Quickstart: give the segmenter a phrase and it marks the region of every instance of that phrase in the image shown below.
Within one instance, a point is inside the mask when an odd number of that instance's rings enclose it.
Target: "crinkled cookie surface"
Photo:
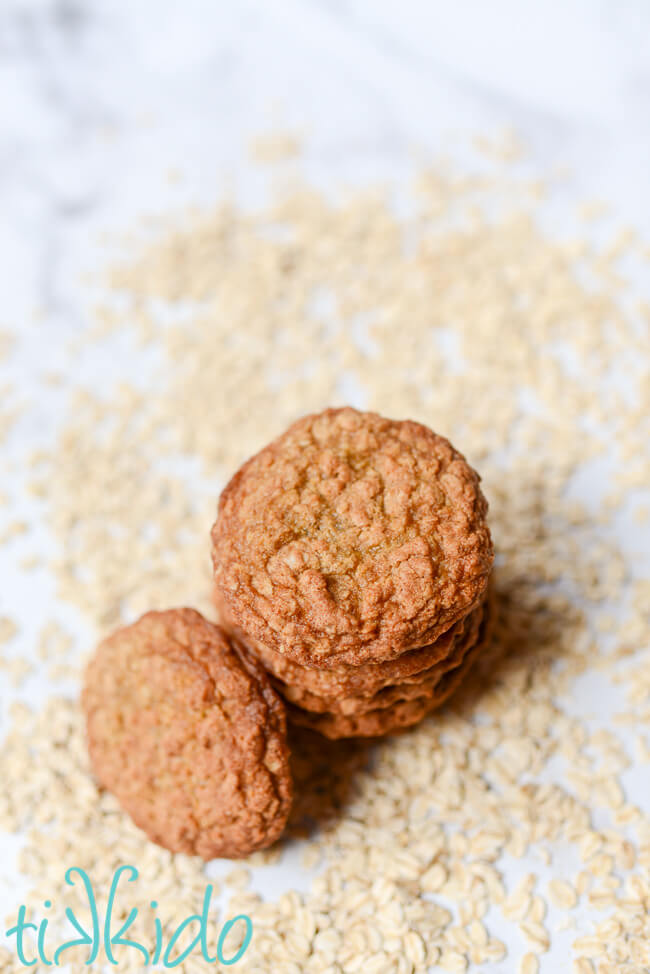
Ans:
[[[391,660],[407,650],[430,644],[480,601],[485,591],[494,553],[486,520],[487,504],[479,486],[479,476],[447,440],[417,422],[388,420],[376,414],[343,408],[306,416],[242,466],[223,491],[212,535],[216,587],[232,621],[252,638],[302,664],[326,667]]]

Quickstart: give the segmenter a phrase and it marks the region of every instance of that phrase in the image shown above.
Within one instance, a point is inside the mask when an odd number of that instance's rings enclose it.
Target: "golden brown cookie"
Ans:
[[[349,737],[379,737],[402,730],[415,724],[445,703],[461,684],[469,671],[484,649],[489,639],[489,623],[486,618],[477,640],[456,666],[448,670],[430,692],[414,699],[398,700],[388,707],[357,714],[347,715],[332,713],[312,713],[287,702],[287,711],[290,721],[295,725],[309,728],[332,740]]]
[[[494,554],[486,521],[487,504],[480,489],[478,475],[448,441],[417,422],[392,420],[344,407],[305,417],[241,467],[224,490],[212,534],[216,587],[232,621],[253,639],[301,664],[327,668],[390,660],[411,649],[429,645],[482,600]]]
[[[189,608],[147,613],[134,624],[115,632],[100,644],[86,671],[82,700],[86,716],[90,756],[98,781],[115,795],[123,807],[152,840],[173,851],[198,855],[207,860],[216,857],[239,858],[273,843],[282,832],[290,809],[292,794],[284,705],[272,688],[261,666],[241,649],[234,649],[225,632]]]
[[[422,671],[385,685],[373,692],[346,696],[334,694],[316,694],[293,684],[288,684],[272,676],[271,682],[286,701],[314,713],[329,713],[349,716],[388,708],[400,701],[422,698],[431,694],[449,671],[457,668],[477,642],[483,609],[471,613],[471,624],[454,639],[451,652],[443,659]]]
[[[420,674],[446,659],[454,650],[456,643],[464,637],[468,627],[479,624],[482,617],[484,599],[464,617],[456,622],[431,645],[406,652],[392,660],[355,666],[345,665],[326,669],[302,665],[252,639],[233,623],[222,600],[215,594],[216,607],[221,625],[261,661],[266,670],[276,679],[293,688],[299,688],[317,696],[332,698],[342,698],[360,695],[371,695],[386,687]]]

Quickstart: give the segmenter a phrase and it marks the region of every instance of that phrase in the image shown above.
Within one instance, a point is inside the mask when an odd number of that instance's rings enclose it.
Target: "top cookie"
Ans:
[[[326,667],[389,660],[410,649],[429,644],[478,603],[485,592],[493,555],[486,519],[487,504],[479,486],[479,477],[448,441],[417,422],[391,420],[345,407],[305,417],[242,466],[223,491],[212,535],[216,587],[234,623],[256,640],[302,664]]]
[[[173,851],[198,855],[204,858],[223,857],[239,858],[272,843],[281,834],[291,806],[292,784],[288,761],[285,709],[259,664],[231,645],[225,633],[192,609],[147,613],[134,624],[115,632],[101,643],[87,668],[82,700],[86,716],[90,755],[98,780],[115,795],[133,819],[154,841]]]

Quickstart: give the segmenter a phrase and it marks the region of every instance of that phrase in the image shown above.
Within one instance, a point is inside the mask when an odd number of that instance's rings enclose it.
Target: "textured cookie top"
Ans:
[[[113,634],[100,644],[86,671],[82,702],[86,713],[89,751],[98,780],[115,795],[133,819],[153,840],[171,850],[198,855],[204,858],[241,857],[272,843],[282,832],[290,808],[292,787],[288,763],[285,709],[260,666],[242,651],[235,651],[223,631],[191,609],[147,613],[138,622]]]
[[[224,490],[212,534],[216,586],[233,621],[255,639],[301,663],[326,667],[392,659],[406,650],[430,643],[475,605],[485,591],[492,560],[492,547],[486,520],[487,505],[479,487],[479,477],[447,440],[414,421],[395,421],[347,408],[306,416],[241,467]]]

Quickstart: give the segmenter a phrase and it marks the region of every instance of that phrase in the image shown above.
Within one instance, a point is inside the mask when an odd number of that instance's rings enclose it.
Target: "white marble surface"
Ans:
[[[103,264],[99,231],[128,228],[143,212],[171,209],[184,201],[215,198],[226,185],[253,199],[260,188],[244,163],[250,137],[277,124],[306,133],[308,172],[321,181],[397,178],[410,167],[414,155],[441,153],[451,138],[514,127],[530,149],[524,166],[539,175],[566,164],[572,173],[558,192],[568,209],[584,198],[605,198],[618,222],[639,227],[650,240],[650,4],[644,0],[562,0],[523,4],[520,0],[400,0],[132,0],[0,0],[0,326],[19,337],[9,376],[28,397],[41,368],[66,365],[65,341],[89,323],[87,297],[79,283],[82,271]],[[52,606],[52,582],[45,576],[15,578],[9,559],[0,553],[0,614],[11,605],[22,612],[24,647]],[[64,397],[35,400],[21,426],[21,438],[37,444],[51,436],[62,414]],[[12,883],[15,872],[15,845],[0,840],[0,876]],[[290,867],[266,874],[267,888],[291,883],[295,878]],[[543,970],[564,971],[562,947]],[[82,625],[65,606],[55,609],[70,625]],[[38,543],[50,544],[44,528],[35,528]],[[180,170],[184,179],[171,184],[169,170]],[[9,441],[4,456],[11,458],[16,443]]]
[[[533,163],[543,169],[565,163],[575,173],[571,192],[610,199],[621,218],[650,228],[650,10],[645,0],[576,0],[539,3],[421,0],[231,0],[140,0],[136,3],[112,0],[4,0],[0,5],[0,230],[2,318],[22,322],[35,305],[47,311],[56,329],[74,328],[80,312],[68,283],[95,227],[125,224],[132,215],[187,194],[214,193],[214,184],[236,170],[249,136],[277,121],[310,132],[311,164],[338,178],[355,171],[389,175],[417,149],[442,150],[449,133],[514,126],[530,147]],[[184,188],[172,192],[165,177],[171,167],[184,170]]]

